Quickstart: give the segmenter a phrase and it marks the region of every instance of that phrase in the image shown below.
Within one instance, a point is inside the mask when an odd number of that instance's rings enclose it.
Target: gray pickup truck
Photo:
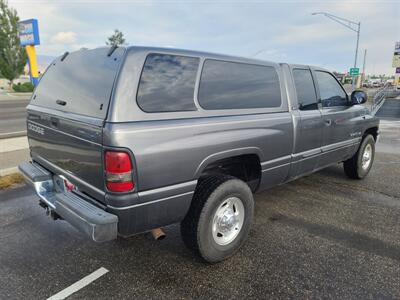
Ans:
[[[379,122],[363,104],[367,97],[363,91],[355,91],[349,96],[334,76],[328,71],[321,68],[303,65],[294,65],[192,51],[144,47],[112,47],[66,53],[49,66],[33,94],[27,109],[27,130],[32,161],[22,163],[19,167],[29,184],[33,186],[40,199],[39,203],[53,219],[64,219],[95,241],[105,241],[149,231],[180,222],[182,237],[186,245],[208,262],[218,262],[232,255],[244,242],[249,232],[254,210],[253,193],[284,183],[334,164],[343,162],[345,174],[351,178],[360,179],[367,175],[373,162]]]

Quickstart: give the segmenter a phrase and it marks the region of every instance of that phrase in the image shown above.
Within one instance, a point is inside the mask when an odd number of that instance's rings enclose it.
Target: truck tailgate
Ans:
[[[103,177],[102,152],[102,124],[91,124],[72,120],[40,111],[28,109],[27,132],[32,158],[42,164],[50,163],[69,174],[78,178],[103,191],[104,184]]]

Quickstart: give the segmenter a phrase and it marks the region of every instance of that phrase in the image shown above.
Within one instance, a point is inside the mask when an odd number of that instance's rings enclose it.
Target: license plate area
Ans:
[[[54,185],[56,192],[66,193],[76,191],[78,191],[78,188],[62,175],[54,175],[53,178]]]

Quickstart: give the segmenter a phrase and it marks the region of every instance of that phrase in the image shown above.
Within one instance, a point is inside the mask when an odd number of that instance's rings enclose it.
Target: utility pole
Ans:
[[[365,49],[364,52],[363,66],[362,71],[362,83],[365,80],[366,76],[365,71],[366,65],[366,61],[367,49]]]
[[[357,62],[358,50],[359,44],[360,30],[361,23],[353,21],[340,17],[324,12],[315,12],[311,14],[314,15],[323,15],[328,18],[340,24],[357,33],[356,47],[354,63],[354,68],[358,67],[357,66]],[[356,80],[356,76],[352,76],[352,83],[353,89],[355,88]]]

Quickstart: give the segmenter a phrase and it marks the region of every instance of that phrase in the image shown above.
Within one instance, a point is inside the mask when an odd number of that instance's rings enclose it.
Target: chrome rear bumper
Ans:
[[[19,169],[23,175],[27,183],[33,187],[41,201],[51,214],[55,213],[92,239],[93,241],[100,242],[108,241],[117,238],[118,230],[118,218],[116,215],[109,213],[98,207],[90,203],[76,194],[71,192],[63,191],[57,191],[54,182],[54,175],[39,165],[33,162],[24,162],[19,165]]]

